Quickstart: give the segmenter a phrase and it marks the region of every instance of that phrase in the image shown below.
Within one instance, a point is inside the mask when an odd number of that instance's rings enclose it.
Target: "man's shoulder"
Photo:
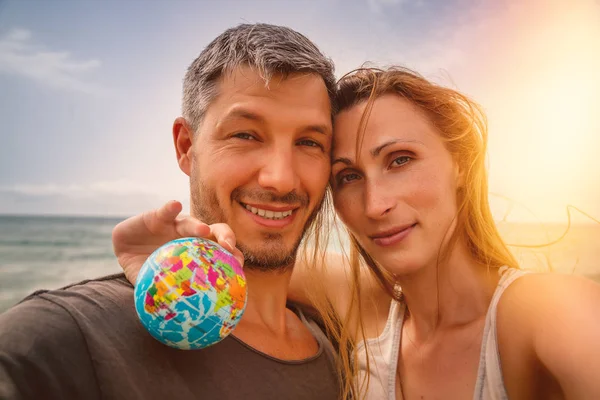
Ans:
[[[70,285],[56,290],[41,290],[33,293],[19,303],[0,315],[0,391],[0,397],[47,398],[75,398],[86,392],[91,399],[95,397],[97,383],[94,362],[98,354],[108,352],[119,340],[108,337],[111,332],[126,327],[134,327],[137,321],[133,307],[133,288],[122,275],[112,275]]]
[[[133,286],[128,282],[123,273],[119,273],[86,280],[71,284],[58,289],[48,290],[39,290],[34,292],[22,300],[20,304],[35,298],[40,297],[52,301],[62,299],[69,301],[76,301],[84,297],[89,297],[94,298],[100,301],[117,299],[130,296],[133,291]]]
[[[0,329],[25,329],[43,332],[47,335],[52,335],[53,332],[76,329],[80,322],[87,323],[94,323],[94,320],[113,320],[134,313],[133,302],[133,287],[126,279],[123,274],[115,274],[71,284],[62,288],[51,290],[39,290],[31,294],[7,311],[0,315]]]
[[[138,332],[141,328],[135,312],[133,297],[133,288],[122,274],[84,281],[53,290],[40,290],[33,293],[5,312],[0,315],[0,353],[4,352],[18,354],[25,356],[32,351],[39,353],[47,353],[53,357],[59,348],[66,345],[71,346],[75,343],[80,343],[82,348],[98,344],[102,345],[118,341],[118,337],[109,337],[113,334],[123,334],[124,338],[130,337],[122,333]]]
[[[133,304],[133,287],[122,274],[114,274],[70,284],[61,288],[52,290],[38,290],[25,298],[18,305],[24,304],[36,299],[42,299],[61,307],[69,311],[82,310],[105,310],[124,307],[130,303]]]

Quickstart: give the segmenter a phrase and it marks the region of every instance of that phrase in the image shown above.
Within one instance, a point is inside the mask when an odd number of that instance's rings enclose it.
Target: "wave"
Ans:
[[[19,239],[15,240],[0,240],[0,246],[26,247],[77,247],[83,245],[83,243],[73,242],[75,241],[59,240],[45,240],[23,239]]]

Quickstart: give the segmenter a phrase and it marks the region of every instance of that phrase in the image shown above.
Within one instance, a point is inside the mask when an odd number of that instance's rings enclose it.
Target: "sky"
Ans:
[[[161,205],[165,200],[178,199],[189,205],[188,179],[177,167],[171,136],[172,122],[180,113],[182,79],[189,64],[211,40],[227,28],[242,23],[263,22],[288,26],[310,37],[335,63],[338,76],[368,62],[376,66],[400,65],[412,68],[434,81],[458,89],[479,102],[487,113],[489,125],[488,161],[492,210],[497,220],[566,222],[566,205],[573,205],[600,220],[600,0],[441,0],[197,1],[28,1],[0,0],[0,214],[48,214],[129,216]],[[576,212],[575,222],[590,221]]]

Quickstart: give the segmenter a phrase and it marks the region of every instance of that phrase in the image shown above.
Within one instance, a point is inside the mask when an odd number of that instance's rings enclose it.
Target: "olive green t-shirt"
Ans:
[[[288,361],[276,359],[258,351],[231,336],[212,346],[201,350],[178,350],[163,345],[150,336],[139,322],[134,308],[133,286],[120,274],[80,283],[58,290],[36,292],[0,316],[0,399],[266,399],[290,399],[307,400],[340,398],[331,347],[316,324],[300,315],[319,343],[319,351],[314,357],[298,361]]]

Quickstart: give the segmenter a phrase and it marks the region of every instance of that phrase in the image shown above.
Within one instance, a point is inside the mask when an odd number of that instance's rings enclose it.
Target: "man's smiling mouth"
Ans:
[[[296,207],[289,206],[282,208],[280,206],[279,210],[274,210],[278,207],[272,207],[264,205],[259,206],[257,205],[251,205],[240,202],[242,206],[252,213],[265,219],[278,220],[286,218],[292,215],[293,212]]]

